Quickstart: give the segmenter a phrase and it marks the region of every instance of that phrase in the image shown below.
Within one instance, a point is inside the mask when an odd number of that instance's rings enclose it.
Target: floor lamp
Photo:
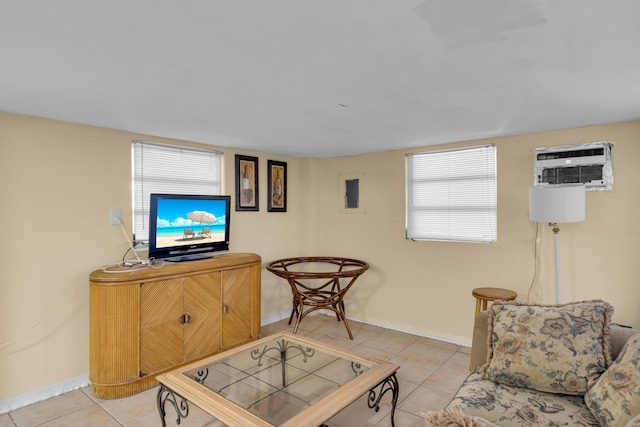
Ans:
[[[562,186],[537,186],[529,188],[529,216],[530,220],[538,222],[545,222],[552,226],[555,238],[555,258],[556,280],[556,302],[560,304],[560,278],[559,261],[558,238],[559,230],[558,223],[567,223],[584,221],[585,217],[585,185],[564,185]]]

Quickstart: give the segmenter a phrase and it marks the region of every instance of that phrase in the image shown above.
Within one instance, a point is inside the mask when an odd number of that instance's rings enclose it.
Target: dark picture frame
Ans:
[[[236,211],[259,211],[259,197],[258,174],[258,158],[249,156],[235,155],[236,197]]]
[[[267,208],[269,212],[286,212],[287,196],[287,163],[273,160],[268,160],[268,201]]]

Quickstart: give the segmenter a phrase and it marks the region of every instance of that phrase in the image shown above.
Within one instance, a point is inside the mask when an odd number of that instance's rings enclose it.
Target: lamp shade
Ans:
[[[562,223],[579,222],[585,220],[585,185],[567,185],[565,186],[535,186],[529,188],[529,217],[531,221],[554,223]]]

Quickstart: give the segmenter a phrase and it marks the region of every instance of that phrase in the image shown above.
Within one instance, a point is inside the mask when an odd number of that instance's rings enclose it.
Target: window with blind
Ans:
[[[495,242],[497,238],[497,195],[496,150],[494,144],[467,148],[409,154],[407,158],[407,238],[414,240],[426,240],[472,242]]]
[[[133,211],[134,215],[133,232],[136,241],[148,241],[148,227],[150,194],[154,193],[167,194],[205,194],[218,195],[222,193],[222,152],[186,147],[174,146],[149,142],[134,140],[132,149],[133,165]]]

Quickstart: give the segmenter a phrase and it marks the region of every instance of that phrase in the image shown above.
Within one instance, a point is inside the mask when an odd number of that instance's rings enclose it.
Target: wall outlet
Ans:
[[[120,209],[110,209],[110,224],[113,225],[117,225],[121,224],[122,220],[122,210]]]

